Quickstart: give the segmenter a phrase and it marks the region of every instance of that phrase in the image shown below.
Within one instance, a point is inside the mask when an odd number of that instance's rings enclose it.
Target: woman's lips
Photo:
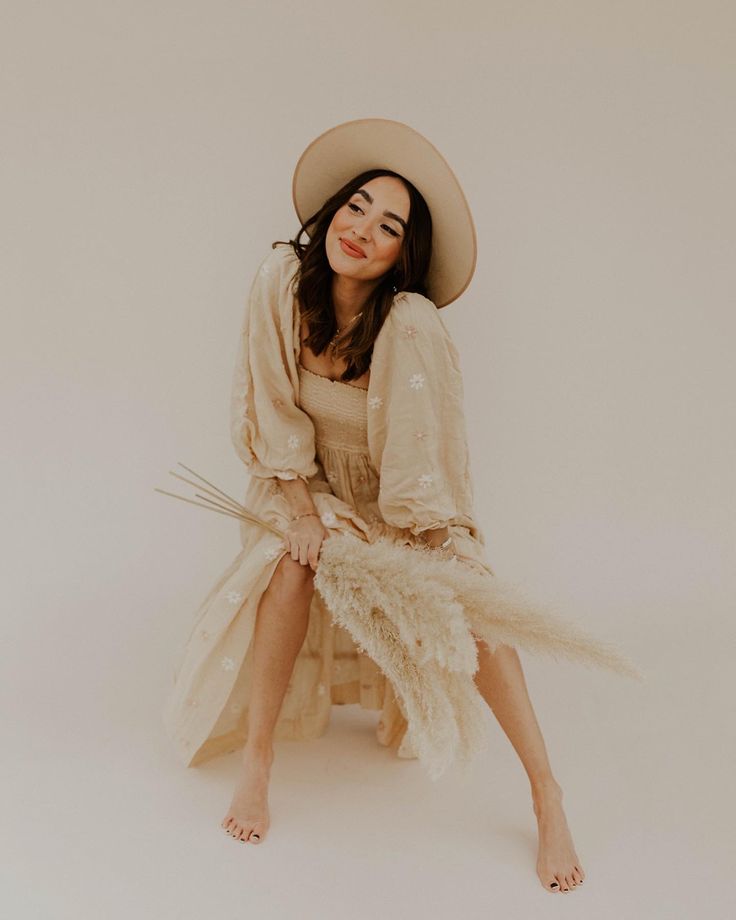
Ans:
[[[355,258],[365,258],[365,255],[354,247],[349,244],[343,239],[340,239],[341,248],[349,255]]]

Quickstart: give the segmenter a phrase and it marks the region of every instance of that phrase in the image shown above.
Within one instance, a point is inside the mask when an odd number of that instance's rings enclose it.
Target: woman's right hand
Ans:
[[[317,564],[322,541],[329,536],[329,532],[322,523],[320,517],[315,513],[290,522],[285,532],[284,541],[292,559],[303,565],[309,564],[313,571],[316,571]]]

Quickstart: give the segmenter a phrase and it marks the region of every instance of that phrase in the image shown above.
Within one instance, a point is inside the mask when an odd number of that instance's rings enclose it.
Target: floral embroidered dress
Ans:
[[[399,292],[374,345],[368,389],[317,375],[300,365],[300,314],[292,288],[300,261],[290,244],[280,244],[262,261],[250,290],[233,378],[231,413],[233,443],[250,476],[243,502],[247,509],[285,530],[292,515],[278,480],[304,479],[326,528],[351,533],[370,543],[383,536],[402,544],[416,545],[423,530],[449,526],[458,553],[494,574],[484,555],[485,539],[473,517],[472,483],[463,409],[463,387],[458,354],[433,302],[415,292]],[[259,601],[286,549],[280,538],[260,526],[240,523],[241,549],[202,602],[175,669],[173,686],[164,709],[164,724],[182,762],[191,766],[244,745],[248,732],[248,707],[252,668],[252,638]],[[377,740],[401,757],[416,757],[401,700],[390,681],[344,629],[334,623],[318,591],[314,592],[307,630],[276,725],[275,740],[315,739],[327,730],[332,704],[355,704],[378,712]]]

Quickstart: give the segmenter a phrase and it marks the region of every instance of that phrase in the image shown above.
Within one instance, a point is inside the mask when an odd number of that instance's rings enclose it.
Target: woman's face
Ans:
[[[335,213],[327,231],[325,243],[327,258],[333,270],[337,274],[364,281],[378,279],[391,269],[398,260],[409,218],[410,202],[408,191],[400,180],[391,176],[379,176],[367,182]]]

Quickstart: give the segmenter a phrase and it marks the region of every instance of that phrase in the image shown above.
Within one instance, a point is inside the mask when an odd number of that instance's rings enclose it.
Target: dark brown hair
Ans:
[[[336,354],[346,359],[346,368],[340,379],[346,381],[361,377],[369,369],[375,340],[391,308],[396,291],[415,291],[427,297],[426,279],[431,257],[432,223],[429,209],[422,195],[406,178],[391,170],[378,168],[360,173],[327,199],[317,212],[304,221],[295,239],[273,242],[272,247],[287,242],[292,246],[300,261],[293,291],[309,330],[305,343],[317,356],[324,351],[338,330],[332,294],[332,270],[325,251],[326,232],[336,211],[346,203],[363,184],[378,176],[392,176],[401,180],[410,196],[410,213],[399,256],[395,265],[380,280],[363,306],[361,319],[340,343]],[[308,244],[299,243],[299,238],[311,227]]]

